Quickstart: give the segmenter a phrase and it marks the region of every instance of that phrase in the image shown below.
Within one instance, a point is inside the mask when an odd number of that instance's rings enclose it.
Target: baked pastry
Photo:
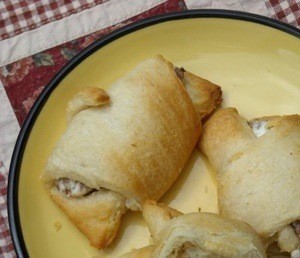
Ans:
[[[187,83],[183,82],[177,75],[172,64],[159,56],[141,63],[130,73],[112,85],[107,92],[99,88],[87,88],[78,93],[68,104],[67,113],[68,126],[49,158],[42,174],[42,179],[51,196],[55,202],[69,217],[72,222],[88,237],[92,245],[100,249],[110,244],[115,237],[123,214],[127,209],[138,210],[140,202],[149,198],[157,200],[165,193],[179,175],[198,140],[201,130],[201,118],[210,113],[221,102],[221,92],[220,87],[207,81],[203,81],[187,72],[181,70],[181,76],[188,76]],[[190,91],[195,103],[195,107],[187,92]]]
[[[153,250],[153,245],[150,245],[139,249],[135,249],[119,257],[122,258],[150,258],[152,254]]]
[[[220,213],[226,217],[239,219],[248,223],[262,238],[267,246],[271,242],[278,242],[281,251],[292,252],[298,248],[300,244],[300,145],[300,115],[295,115],[264,117],[248,121],[239,115],[235,108],[225,108],[218,111],[206,122],[200,143],[200,147],[216,171],[218,179],[218,196]]]
[[[209,213],[193,213],[184,215],[176,210],[170,208],[159,203],[159,205],[152,201],[147,201],[143,206],[143,215],[149,227],[154,242],[153,246],[146,247],[129,253],[121,257],[124,258],[145,257],[166,258],[164,257],[182,258],[205,257],[226,257],[230,258],[239,257],[266,257],[265,249],[260,239],[253,229],[245,223],[237,220],[226,219],[217,214]]]

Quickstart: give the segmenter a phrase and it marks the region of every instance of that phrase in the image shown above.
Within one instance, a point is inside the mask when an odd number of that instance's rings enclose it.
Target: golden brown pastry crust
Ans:
[[[53,187],[50,191],[50,195],[58,206],[67,214],[69,218],[90,241],[91,245],[99,249],[100,249],[110,244],[116,236],[121,220],[121,216],[127,211],[124,202],[125,198],[121,195],[107,190],[103,190],[94,193],[86,197],[76,198],[68,197],[59,192],[57,188]]]
[[[138,249],[136,249],[125,254],[120,257],[121,258],[150,258],[153,250],[153,246],[151,245]]]
[[[79,202],[72,197],[66,199],[61,192],[54,195],[55,180],[66,178],[80,182],[93,189],[106,188],[127,198],[142,201],[149,198],[157,200],[164,194],[176,179],[183,168],[199,137],[201,130],[201,122],[197,111],[203,102],[203,112],[207,115],[216,106],[219,100],[210,99],[214,104],[208,105],[209,99],[208,88],[219,88],[207,82],[203,84],[195,75],[192,79],[189,73],[185,72],[188,83],[186,88],[177,76],[171,63],[158,56],[141,63],[130,73],[113,84],[107,92],[99,88],[88,88],[81,91],[69,101],[67,111],[68,127],[50,156],[46,164],[42,175],[42,179],[45,185],[52,193],[52,198],[68,215],[75,225],[91,240],[92,244],[98,248],[102,248],[108,245],[115,236],[119,225],[120,217],[112,224],[108,225],[105,221],[97,220],[93,225],[100,230],[96,235],[95,230],[87,225],[87,221],[92,219],[81,206],[87,208],[83,202]],[[107,212],[112,216],[124,214],[123,206],[120,212],[112,202]],[[187,91],[188,87],[193,87],[194,100],[197,105],[196,109]],[[72,212],[74,201],[82,211],[77,215]],[[100,206],[94,216],[102,211]],[[202,99],[197,102],[198,97]]]
[[[199,213],[183,214],[176,210],[162,204],[157,204],[152,201],[144,202],[143,209],[143,215],[150,230],[154,228],[153,235],[154,243],[153,247],[149,247],[146,257],[164,258],[165,257],[190,257],[193,253],[195,257],[226,257],[230,258],[239,257],[266,257],[264,247],[260,239],[251,227],[242,221],[227,219],[216,214],[208,213]],[[135,250],[134,253],[129,253],[126,257],[138,257],[140,250]]]
[[[177,178],[189,156],[199,136],[201,126],[199,118],[190,98],[181,82],[175,74],[172,65],[158,57],[146,61],[137,66],[131,73],[114,84],[108,92],[110,99],[110,104],[99,107],[92,107],[82,110],[74,117],[52,153],[44,169],[43,178],[45,182],[64,177],[79,181],[92,188],[98,189],[101,187],[118,192],[129,198],[140,200],[149,198],[154,199],[160,198]]]
[[[67,119],[68,123],[70,123],[74,116],[83,110],[90,107],[94,107],[104,105],[109,103],[109,97],[106,92],[102,89],[100,88],[91,87],[87,87],[79,91],[68,103],[67,110]]]
[[[222,94],[221,87],[207,80],[197,76],[187,71],[183,71],[183,77],[182,81],[188,93],[191,98],[196,109],[201,119],[205,118],[213,112],[216,108],[216,107],[220,105],[222,101]]]
[[[227,217],[240,219],[248,223],[256,230],[267,244],[273,235],[300,217],[300,115],[263,117],[249,122],[259,121],[265,123],[266,133],[257,138],[246,120],[239,115],[235,108],[226,108],[217,111],[205,124],[200,144],[201,149],[218,173],[218,192],[220,212]]]
[[[262,242],[252,228],[241,221],[226,219],[217,214],[207,213],[192,213],[180,216],[171,220],[168,224],[159,234],[159,238],[154,250],[152,256],[161,258],[166,257],[175,250],[188,253],[185,249],[192,248],[198,248],[198,250],[194,250],[193,252],[200,256],[197,257],[226,257],[230,258],[251,257],[267,257]]]
[[[171,220],[176,217],[183,214],[181,212],[177,210],[165,205],[160,203],[156,203],[155,201],[151,200],[146,200],[143,204],[142,210],[143,216],[147,224],[152,237],[153,237],[154,241],[156,240],[156,239],[159,235],[159,231]]]

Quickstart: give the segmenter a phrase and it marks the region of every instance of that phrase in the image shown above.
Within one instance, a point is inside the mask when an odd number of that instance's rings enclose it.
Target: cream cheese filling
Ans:
[[[297,249],[293,251],[291,253],[291,258],[300,258],[300,249]]]
[[[254,121],[250,123],[250,126],[252,127],[253,133],[257,136],[255,137],[260,137],[266,133],[268,129],[267,126],[267,121],[261,120],[263,121]]]

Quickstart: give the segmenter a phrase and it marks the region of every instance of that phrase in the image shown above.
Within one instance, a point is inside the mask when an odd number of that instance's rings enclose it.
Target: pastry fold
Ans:
[[[110,244],[116,234],[120,222],[121,216],[128,208],[134,210],[139,209],[139,203],[148,198],[158,200],[168,189],[180,174],[198,139],[201,131],[201,118],[209,114],[221,101],[221,92],[220,87],[207,81],[203,82],[196,76],[189,78],[186,85],[182,78],[191,76],[188,72],[182,71],[180,80],[175,71],[175,67],[160,56],[141,63],[130,73],[113,84],[107,92],[99,88],[87,88],[75,95],[73,99],[69,101],[67,111],[68,126],[49,157],[42,174],[42,179],[53,199],[65,212],[71,220],[90,240],[92,245],[98,248],[102,248]],[[112,196],[99,197],[110,190]],[[104,220],[103,213],[108,214]],[[187,92],[191,91],[192,99]],[[93,209],[93,216],[89,211]],[[101,200],[96,199],[96,194]]]
[[[196,257],[251,257],[266,257],[264,247],[260,239],[253,229],[245,223],[237,220],[233,220],[224,218],[219,215],[210,213],[199,213],[183,214],[169,207],[162,205],[158,205],[152,201],[147,201],[143,206],[143,215],[148,225],[154,241],[153,246],[134,251],[123,256],[129,258],[139,257],[139,251],[143,255],[146,249],[148,253],[146,257],[152,257],[159,258],[172,257],[183,258],[187,257],[191,258]],[[156,227],[160,224],[160,228]]]
[[[226,217],[239,219],[248,223],[263,239],[266,244],[277,240],[282,251],[290,252],[300,244],[299,234],[300,202],[300,115],[295,115],[264,117],[248,121],[239,115],[235,108],[226,108],[217,111],[205,124],[203,133],[199,144],[201,149],[217,172],[218,180],[218,196],[220,213]]]
[[[136,249],[132,251],[121,256],[119,257],[122,258],[150,258],[152,254],[153,250],[153,246],[151,245],[138,249]]]

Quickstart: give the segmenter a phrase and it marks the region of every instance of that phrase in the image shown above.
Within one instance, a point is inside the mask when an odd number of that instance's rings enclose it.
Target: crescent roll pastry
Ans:
[[[196,109],[201,119],[207,117],[220,103],[221,105],[222,100],[221,96],[222,96],[221,88],[217,86],[209,81],[195,75],[187,71],[183,68],[177,68],[177,66],[174,70],[184,85],[186,90],[191,98]]]
[[[152,257],[153,247],[154,246],[150,245],[139,249],[135,249],[132,251],[121,256],[119,257],[122,258],[148,258]]]
[[[298,253],[300,245],[300,121],[300,115],[295,115],[264,117],[248,121],[241,117],[235,108],[226,108],[217,111],[205,124],[200,146],[202,150],[216,170],[219,184],[218,189],[219,208],[222,215],[231,218],[235,218],[249,223],[253,228],[263,239],[266,244],[276,241],[281,251]]]
[[[141,63],[130,73],[113,84],[107,92],[99,88],[87,88],[82,90],[69,101],[67,109],[68,126],[48,159],[42,174],[42,179],[52,198],[71,220],[89,239],[92,245],[100,249],[105,247],[111,243],[115,237],[123,214],[129,209],[134,210],[140,210],[140,202],[149,198],[157,200],[165,193],[179,175],[191,153],[199,137],[201,130],[201,119],[198,110],[202,117],[207,115],[221,102],[221,92],[220,87],[206,81],[202,82],[197,76],[187,79],[187,84],[175,73],[175,67],[160,56]],[[180,74],[184,78],[191,76],[187,71]],[[192,100],[188,91],[192,91]]]
[[[226,257],[230,258],[239,257],[266,257],[264,247],[260,239],[250,226],[243,222],[236,220],[226,219],[217,214],[207,213],[199,213],[183,214],[175,210],[163,205],[159,205],[152,201],[147,201],[143,206],[143,215],[149,227],[154,242],[153,246],[151,246],[134,251],[123,256],[129,258],[139,257],[139,253],[144,254],[146,249],[148,253],[145,257],[166,258],[164,257],[175,258],[212,257]]]

